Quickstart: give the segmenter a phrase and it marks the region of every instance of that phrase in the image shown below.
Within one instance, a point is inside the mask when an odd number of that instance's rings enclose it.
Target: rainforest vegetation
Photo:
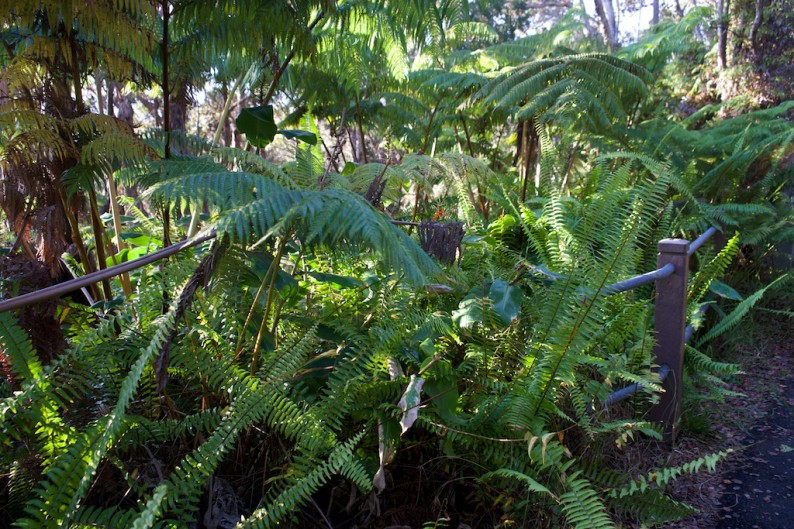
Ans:
[[[399,527],[648,527],[686,516],[693,508],[667,494],[667,486],[683,474],[710,471],[727,454],[717,451],[675,467],[654,459],[630,467],[623,459],[628,446],[662,440],[662,429],[646,417],[662,388],[653,351],[653,285],[609,296],[604,286],[656,269],[657,241],[672,237],[692,240],[713,225],[720,232],[692,258],[687,306],[696,330],[685,351],[684,407],[730,394],[725,381],[743,368],[722,358],[719,346],[766,292],[791,286],[785,265],[794,241],[791,198],[794,169],[794,8],[791,0],[736,0],[625,2],[409,0],[18,0],[2,2],[0,65],[0,203],[2,212],[1,301],[174,248],[169,258],[96,280],[70,293],[0,313],[0,525],[31,528],[266,527],[368,528]],[[643,389],[630,399],[607,409],[602,403],[613,390],[636,383]]]

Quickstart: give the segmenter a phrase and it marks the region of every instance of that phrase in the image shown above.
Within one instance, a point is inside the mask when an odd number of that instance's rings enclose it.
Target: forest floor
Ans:
[[[731,377],[729,389],[741,394],[721,402],[704,402],[693,406],[669,463],[678,464],[722,450],[730,449],[734,451],[724,462],[719,463],[715,473],[702,472],[681,478],[672,485],[672,496],[697,508],[699,512],[667,527],[679,529],[794,529],[794,325],[790,318],[762,312],[756,313],[750,326],[741,326],[733,350],[726,359],[741,364],[744,374]],[[775,307],[790,311],[792,307]]]

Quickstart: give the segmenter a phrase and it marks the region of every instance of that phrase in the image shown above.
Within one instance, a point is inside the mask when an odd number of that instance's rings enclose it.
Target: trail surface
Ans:
[[[758,381],[764,384],[776,384],[779,393],[772,388],[770,406],[763,417],[752,426],[741,444],[747,447],[736,455],[737,464],[727,475],[724,481],[725,487],[722,497],[717,529],[794,529],[794,376],[785,368],[781,374],[786,378]],[[789,344],[782,352],[782,365],[792,365],[792,348]],[[768,360],[774,362],[775,356]]]

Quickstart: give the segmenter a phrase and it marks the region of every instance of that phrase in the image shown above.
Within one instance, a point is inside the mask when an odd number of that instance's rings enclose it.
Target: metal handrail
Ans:
[[[692,242],[690,244],[688,255],[692,255],[707,241],[715,234],[716,234],[718,230],[716,227],[713,226],[708,229],[700,236]]]
[[[655,271],[613,284],[604,289],[609,294],[621,292],[647,284],[656,280],[668,277],[675,272],[675,265],[668,264]],[[640,383],[635,383],[615,391],[601,401],[601,409],[603,410],[634,395],[647,387]],[[691,256],[696,251],[718,231],[716,227],[710,227],[689,245],[687,256]],[[662,383],[670,372],[670,366],[666,364],[661,364],[658,373]],[[689,323],[685,328],[684,345],[688,342],[694,333],[694,327]],[[711,305],[703,305],[698,311],[699,315],[705,313]],[[664,270],[664,275],[660,274]],[[646,278],[654,278],[649,280]]]
[[[644,390],[646,386],[641,383],[635,383],[615,391],[605,398],[601,403],[601,409],[604,410],[611,406],[629,398],[638,392]],[[660,378],[660,383],[665,381],[670,372],[670,368],[667,364],[663,364],[659,368],[658,374]]]
[[[610,295],[634,289],[654,282],[658,280],[667,278],[675,272],[675,266],[669,263],[664,266],[654,271],[643,274],[618,282],[614,283],[603,288],[603,291],[608,295]]]
[[[632,396],[638,392],[645,389],[645,385],[641,383],[634,383],[612,393],[601,401],[601,409],[605,410],[610,406],[618,403]],[[660,378],[660,382],[664,382],[670,371],[670,367],[666,364],[660,366],[658,373]],[[694,327],[690,324],[686,326],[684,344],[689,341],[694,333]],[[703,305],[698,309],[697,314],[704,314],[711,305]]]
[[[14,297],[0,302],[0,312],[12,310],[31,304],[59,297],[63,295],[114,276],[137,269],[175,254],[182,250],[201,244],[216,237],[215,231],[193,239],[185,240],[139,258],[84,275],[78,278],[54,285],[32,292]]]

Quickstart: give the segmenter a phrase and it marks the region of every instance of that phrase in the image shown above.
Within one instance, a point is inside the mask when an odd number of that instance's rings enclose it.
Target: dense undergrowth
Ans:
[[[61,35],[39,18],[12,17],[8,27],[40,36],[16,40],[3,60],[10,95],[2,106],[4,212],[20,234],[15,250],[33,252],[21,211],[50,206],[31,222],[41,259],[55,271],[62,261],[77,275],[132,259],[181,238],[214,233],[214,239],[157,264],[91,287],[52,309],[66,345],[55,351],[34,344],[37,326],[0,312],[0,442],[0,523],[26,527],[499,527],[615,527],[630,523],[658,524],[687,515],[691,508],[665,495],[665,487],[678,476],[713,468],[725,451],[640,475],[626,474],[615,459],[636,438],[661,439],[661,429],[644,418],[661,388],[653,356],[653,287],[612,295],[607,285],[656,268],[656,241],[671,236],[693,237],[714,224],[721,234],[693,257],[688,304],[697,331],[687,346],[686,367],[699,399],[731,395],[722,380],[741,371],[712,350],[766,292],[790,280],[785,274],[743,296],[726,283],[725,271],[791,240],[792,102],[718,121],[713,105],[682,118],[658,113],[658,84],[678,52],[704,56],[695,32],[708,12],[698,11],[649,35],[655,54],[628,46],[620,56],[600,53],[598,44],[579,37],[576,11],[544,35],[491,45],[492,35],[478,26],[458,26],[459,40],[433,42],[404,77],[380,78],[392,66],[372,57],[371,71],[346,63],[360,77],[337,84],[331,95],[318,93],[319,83],[377,22],[343,18],[327,32],[347,31],[344,51],[320,38],[314,60],[295,65],[303,80],[287,120],[306,130],[278,129],[267,104],[241,111],[238,123],[252,145],[264,148],[277,133],[296,140],[291,162],[274,164],[265,149],[235,148],[213,139],[167,130],[134,131],[112,116],[55,112],[45,98],[70,92],[68,64],[41,60],[60,51],[29,42]],[[365,125],[382,140],[368,161],[341,163],[342,147],[323,150],[324,142],[343,141],[316,124],[351,111],[366,159]],[[645,388],[627,403],[605,410],[602,401],[615,389],[635,382]],[[143,84],[136,68],[168,76],[137,55],[112,72]],[[20,292],[19,277],[3,277],[3,297]],[[110,59],[86,54],[98,69]],[[23,190],[36,198],[19,203]]]

